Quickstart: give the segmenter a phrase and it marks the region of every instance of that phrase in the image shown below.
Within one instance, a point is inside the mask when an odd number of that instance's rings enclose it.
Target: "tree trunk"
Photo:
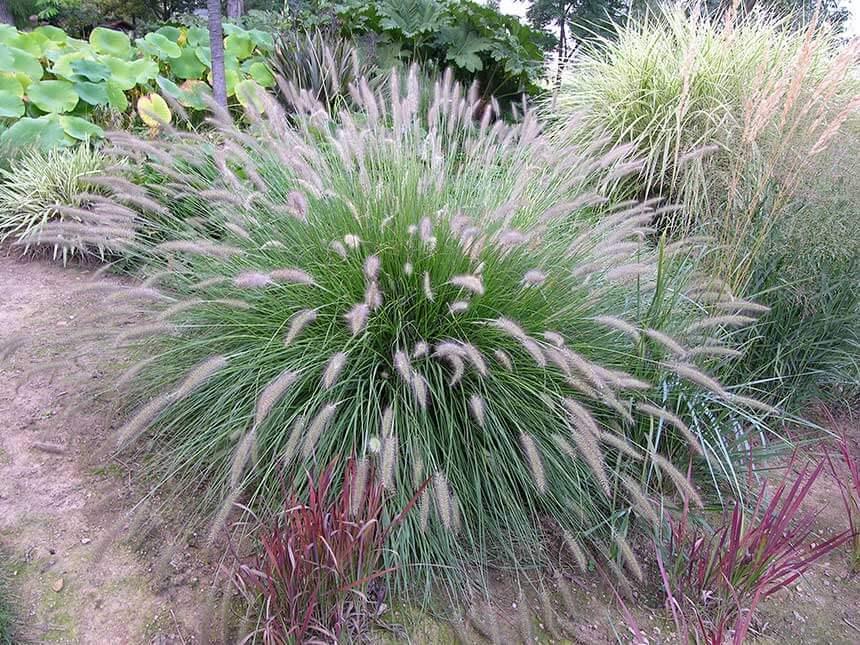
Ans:
[[[223,34],[220,0],[207,0],[208,22],[208,28],[210,39],[211,65],[212,74],[213,96],[216,103],[226,109],[227,105],[227,99],[225,78]]]
[[[233,20],[240,18],[244,13],[244,0],[227,0],[226,6],[227,8],[227,18]]]
[[[557,51],[557,70],[555,82],[555,89],[557,92],[560,87],[567,54],[565,25],[566,21],[566,16],[563,15],[560,25],[559,40]]]
[[[14,18],[8,5],[8,0],[0,0],[0,23],[14,25]]]

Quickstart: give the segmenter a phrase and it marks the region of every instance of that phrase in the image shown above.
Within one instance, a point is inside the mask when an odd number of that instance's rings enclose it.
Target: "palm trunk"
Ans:
[[[244,0],[227,0],[227,18],[231,20],[235,20],[241,17],[244,13]]]
[[[224,63],[224,56],[223,33],[220,0],[207,0],[208,20],[208,26],[210,42],[212,80],[214,101],[220,106],[226,109],[227,103]]]
[[[14,18],[8,5],[8,0],[0,0],[0,23],[15,25]]]

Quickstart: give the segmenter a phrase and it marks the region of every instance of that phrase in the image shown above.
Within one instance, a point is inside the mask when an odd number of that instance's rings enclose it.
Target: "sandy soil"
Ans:
[[[87,321],[99,313],[100,296],[74,291],[92,277],[93,267],[62,267],[44,261],[18,261],[0,251],[0,564],[11,580],[25,642],[172,644],[205,641],[198,630],[210,604],[209,587],[217,565],[217,553],[185,545],[168,564],[166,579],[155,573],[158,552],[152,545],[165,535],[135,540],[126,513],[142,493],[131,476],[135,467],[96,456],[111,435],[116,416],[109,385],[117,370],[99,347],[76,360],[70,382],[63,340],[92,326]],[[860,643],[860,577],[848,576],[846,551],[838,551],[816,566],[796,585],[763,604],[751,643],[788,643]],[[626,634],[622,615],[605,589],[591,580],[574,580],[571,586],[579,611],[571,615],[554,592],[552,602],[578,643],[614,643]],[[824,478],[809,501],[820,513],[816,529],[823,538],[845,528],[845,517],[836,485]],[[407,626],[415,643],[454,642],[456,630],[405,608],[397,610],[388,617]],[[656,599],[640,594],[632,610],[651,643],[678,642]],[[512,642],[522,641],[515,619],[517,598],[502,595],[496,602],[497,620]],[[848,433],[860,455],[860,433],[855,419],[845,414],[832,423]],[[537,617],[532,635],[541,642],[559,642]],[[527,600],[536,617],[542,613],[538,599]],[[81,387],[81,379],[88,380],[93,387]],[[469,636],[481,642],[474,629]],[[56,366],[55,374],[43,366]]]
[[[123,515],[135,498],[123,465],[92,457],[109,435],[114,414],[109,399],[69,385],[63,361],[63,339],[82,330],[83,321],[98,313],[98,296],[73,292],[92,276],[93,269],[58,266],[38,261],[27,262],[0,256],[0,347],[10,341],[21,346],[9,357],[0,349],[0,546],[16,597],[23,638],[36,642],[103,643],[186,643],[197,626],[196,614],[205,585],[187,558],[179,557],[172,563],[170,580],[156,588],[147,556],[132,550],[122,531],[128,526]],[[110,379],[110,370],[93,356],[83,356],[72,369],[76,379],[94,379],[96,388]],[[57,365],[57,373],[43,370],[45,365]]]

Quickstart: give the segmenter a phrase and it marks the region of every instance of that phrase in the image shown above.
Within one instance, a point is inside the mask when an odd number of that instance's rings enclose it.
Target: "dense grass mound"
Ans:
[[[798,29],[791,18],[778,19],[763,12],[709,16],[675,7],[620,27],[617,39],[597,42],[580,55],[562,87],[553,113],[555,138],[563,145],[605,136],[606,145],[634,144],[644,157],[642,171],[622,184],[620,194],[651,197],[661,195],[681,207],[659,223],[663,230],[679,235],[704,235],[709,238],[708,271],[723,278],[735,292],[771,306],[771,311],[745,339],[746,356],[729,378],[756,383],[760,394],[797,412],[808,399],[860,385],[860,355],[856,331],[859,327],[856,214],[860,195],[839,160],[854,154],[860,87],[857,66],[860,41],[842,43],[827,25],[814,20]]]
[[[856,109],[857,81],[851,77],[858,49],[856,45],[844,46],[826,23],[812,23],[801,29],[792,27],[791,17],[777,18],[762,11],[739,15],[730,10],[717,17],[677,7],[652,14],[618,28],[617,38],[595,41],[580,55],[563,83],[553,108],[562,121],[573,119],[575,127],[561,128],[560,137],[589,140],[605,135],[609,146],[633,142],[644,157],[642,173],[630,186],[635,194],[662,195],[685,207],[676,217],[685,230],[709,225],[711,234],[726,233],[718,239],[730,243],[745,226],[765,196],[766,184],[776,178],[784,184],[795,184],[807,158],[823,151],[850,112]]]
[[[547,148],[531,115],[515,126],[491,122],[491,112],[445,77],[428,93],[413,74],[392,79],[384,101],[362,83],[352,91],[361,111],[332,117],[315,104],[301,105],[293,128],[272,99],[259,96],[267,116],[252,115],[249,130],[222,123],[214,157],[219,177],[205,188],[193,168],[204,138],[191,134],[158,142],[119,137],[115,144],[138,163],[172,178],[161,186],[155,201],[118,176],[97,182],[115,188],[114,198],[164,222],[177,198],[199,197],[199,215],[188,219],[183,200],[184,237],[137,248],[146,261],[144,285],[109,294],[110,307],[149,311],[150,321],[118,332],[116,343],[135,348],[141,359],[117,382],[139,406],[118,433],[117,448],[149,453],[157,490],[180,495],[215,536],[237,501],[258,509],[278,509],[283,486],[302,491],[306,469],[352,454],[375,462],[394,512],[401,509],[424,480],[431,481],[417,508],[395,534],[389,559],[407,580],[453,579],[463,564],[531,564],[545,561],[549,536],[562,536],[582,567],[589,552],[605,563],[618,554],[635,576],[641,573],[624,536],[635,516],[657,522],[657,500],[679,489],[690,500],[699,498],[681,471],[707,472],[708,490],[733,482],[733,466],[747,431],[755,426],[755,403],[728,391],[705,373],[712,362],[732,359],[726,330],[748,323],[757,306],[733,299],[719,282],[695,279],[685,245],[655,248],[647,239],[654,206],[604,203],[599,190],[626,162],[624,149],[596,158],[581,149]]]
[[[96,149],[87,145],[81,145],[74,149],[54,149],[47,152],[30,151],[11,161],[9,169],[0,169],[0,242],[11,239],[26,252],[44,246],[52,247],[54,257],[62,256],[63,261],[73,254],[101,253],[102,249],[85,242],[89,230],[74,226],[81,223],[78,210],[90,203],[84,191],[86,177],[103,171],[106,165],[102,154]],[[60,232],[54,225],[65,223]]]

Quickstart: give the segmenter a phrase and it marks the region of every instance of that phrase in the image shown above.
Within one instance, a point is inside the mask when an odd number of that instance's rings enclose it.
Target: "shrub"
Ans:
[[[44,244],[52,245],[54,258],[61,254],[64,262],[70,254],[96,252],[103,255],[104,248],[94,249],[82,240],[85,235],[79,230],[75,230],[74,222],[80,223],[85,215],[81,212],[89,205],[85,180],[86,176],[103,172],[107,164],[104,155],[95,148],[84,145],[74,149],[56,149],[45,152],[32,151],[11,162],[10,170],[0,169],[0,242],[11,238],[26,251]],[[54,231],[54,223],[67,223],[61,231]]]
[[[792,483],[787,475],[795,463],[792,458],[783,479],[769,498],[765,483],[751,512],[736,503],[727,523],[710,534],[692,526],[686,513],[673,523],[667,554],[662,555],[658,545],[656,553],[666,596],[666,602],[680,631],[688,641],[691,622],[695,641],[718,645],[731,633],[732,643],[743,643],[759,602],[791,584],[813,564],[851,538],[849,530],[820,541],[815,535],[814,524],[817,513],[800,508],[824,468],[825,462],[821,461],[813,468],[804,466]]]
[[[837,446],[840,459],[848,472],[848,476],[844,477],[837,469],[836,464],[828,453],[827,459],[830,469],[835,481],[838,485],[845,508],[851,538],[850,549],[850,567],[852,574],[860,573],[860,460],[854,455],[846,432],[842,431],[837,438]]]
[[[802,30],[790,29],[791,18],[780,21],[758,12],[737,19],[730,11],[720,19],[710,19],[676,9],[621,28],[617,41],[604,41],[579,59],[558,100],[560,116],[570,109],[587,109],[587,115],[564,120],[555,133],[561,142],[606,134],[607,145],[634,142],[644,155],[643,171],[620,188],[626,194],[662,195],[683,207],[662,223],[674,234],[707,234],[714,242],[705,262],[737,292],[771,307],[771,311],[747,338],[745,357],[728,378],[741,382],[757,382],[765,396],[784,401],[792,410],[819,392],[820,383],[857,383],[858,284],[856,278],[857,239],[853,219],[860,194],[852,184],[852,171],[833,171],[831,161],[852,152],[844,137],[860,102],[860,90],[855,73],[859,42],[842,47],[827,27],[814,21]]]
[[[262,622],[256,633],[262,635],[264,643],[302,643],[314,640],[333,642],[354,641],[367,635],[369,623],[379,615],[385,594],[384,577],[392,571],[382,568],[382,557],[388,535],[417,501],[417,495],[387,526],[383,525],[385,491],[368,461],[351,459],[346,466],[343,482],[338,492],[334,492],[334,464],[330,464],[314,479],[308,474],[307,501],[300,500],[295,494],[286,493],[283,510],[271,527],[262,528],[260,556],[254,566],[240,565],[239,584],[249,602],[262,604]]]
[[[476,81],[485,100],[495,97],[515,101],[525,92],[537,93],[544,70],[544,49],[553,47],[554,38],[546,32],[534,29],[522,23],[518,17],[503,14],[495,8],[466,0],[350,0],[340,3],[322,0],[308,3],[299,16],[299,22],[306,30],[317,27],[338,32],[343,36],[361,42],[383,70],[406,63],[416,62],[440,71],[451,66],[459,81],[466,85]]]
[[[800,30],[792,29],[790,18],[777,19],[761,11],[737,16],[730,10],[720,18],[687,13],[679,6],[632,22],[618,29],[617,37],[590,43],[566,77],[555,105],[559,118],[574,114],[575,127],[563,128],[560,136],[593,139],[606,135],[608,144],[635,143],[644,157],[643,171],[629,189],[651,196],[660,195],[684,206],[679,224],[686,230],[708,224],[725,241],[747,225],[764,198],[763,191],[775,180],[787,187],[803,175],[802,163],[814,147],[820,153],[857,102],[857,85],[850,79],[857,46],[840,48],[838,38],[823,24],[815,22]]]
[[[351,41],[316,30],[311,32],[292,32],[279,36],[270,64],[282,85],[281,92],[288,95],[293,91],[288,86],[309,92],[313,99],[320,102],[329,110],[336,110],[343,106],[349,97],[349,86],[370,73],[372,67],[360,59],[358,49]]]
[[[173,98],[183,109],[199,112],[207,107],[210,50],[208,31],[202,28],[183,29],[165,26],[132,42],[125,33],[99,27],[92,31],[87,41],[72,38],[55,26],[41,26],[30,32],[21,32],[8,25],[0,25],[0,112],[0,145],[13,151],[32,145],[45,149],[101,138],[104,134],[100,121],[101,111],[123,114],[127,123],[132,123],[135,109],[145,125],[159,125],[147,119],[147,111],[153,111],[152,102],[163,121],[173,117],[162,95]],[[245,30],[235,25],[225,24],[225,74],[228,94],[236,105],[248,89],[259,85],[270,87],[276,83],[265,59],[273,47],[271,34],[257,30]]]
[[[706,472],[717,487],[737,481],[732,467],[746,432],[760,429],[754,402],[727,390],[704,372],[733,351],[723,343],[726,329],[748,322],[750,305],[722,293],[712,307],[696,300],[717,291],[695,278],[690,257],[679,246],[652,248],[645,238],[653,207],[623,203],[604,208],[602,223],[595,225],[600,186],[624,150],[596,159],[568,149],[563,158],[543,140],[533,114],[517,126],[471,120],[481,101],[444,77],[425,102],[415,68],[406,79],[391,78],[391,102],[382,102],[361,83],[358,114],[329,115],[314,105],[289,128],[274,102],[261,96],[267,117],[255,117],[249,133],[224,122],[214,156],[220,173],[207,190],[197,190],[198,176],[181,168],[196,161],[195,135],[181,135],[181,142],[125,140],[121,146],[136,164],[153,158],[169,172],[176,193],[196,192],[201,199],[197,233],[139,250],[146,262],[144,285],[109,295],[110,308],[148,309],[155,319],[117,333],[117,345],[135,347],[141,358],[117,383],[132,386],[128,402],[140,406],[118,433],[119,449],[155,451],[149,467],[161,491],[168,481],[199,510],[217,533],[238,497],[257,509],[278,506],[282,471],[289,490],[305,490],[304,468],[345,454],[371,455],[394,508],[403,508],[420,480],[432,477],[418,507],[393,538],[385,566],[401,562],[400,580],[453,580],[465,564],[541,562],[544,530],[559,527],[584,568],[587,549],[602,557],[621,548],[632,507],[648,521],[656,517],[648,498],[692,487],[672,462]],[[118,201],[129,199],[128,183],[107,177]],[[157,204],[170,211],[166,193]]]

